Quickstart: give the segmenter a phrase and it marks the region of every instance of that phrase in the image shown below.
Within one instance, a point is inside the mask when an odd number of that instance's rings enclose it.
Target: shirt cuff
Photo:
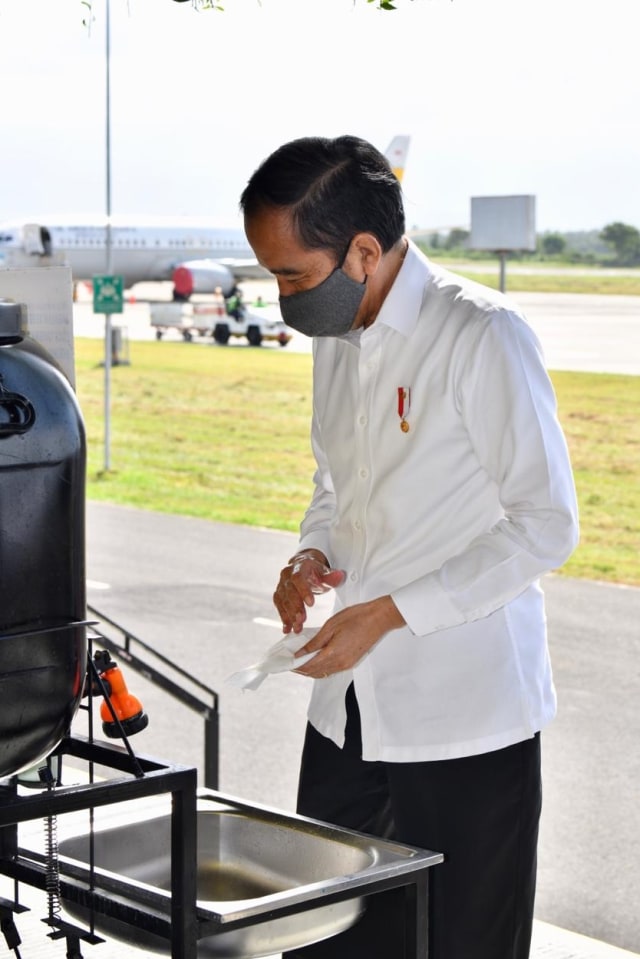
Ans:
[[[461,625],[466,621],[464,615],[438,582],[436,576],[432,574],[392,591],[391,596],[409,628],[414,635],[426,635],[436,631]]]

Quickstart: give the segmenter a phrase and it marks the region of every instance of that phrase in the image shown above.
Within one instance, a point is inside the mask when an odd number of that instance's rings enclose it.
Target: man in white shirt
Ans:
[[[435,959],[526,959],[529,953],[535,886],[537,835],[541,801],[539,731],[554,717],[556,704],[547,646],[541,575],[565,562],[577,544],[577,507],[570,463],[539,343],[521,314],[501,295],[433,266],[406,237],[400,186],[383,155],[356,137],[298,139],[276,150],[251,177],[241,199],[247,235],[259,261],[277,277],[284,322],[314,338],[312,447],[317,465],[313,498],[302,522],[299,549],[283,569],[273,598],[286,632],[300,632],[315,593],[335,588],[335,612],[300,653],[317,653],[297,671],[314,678],[300,778],[298,812],[445,853],[445,863],[433,870],[430,904],[430,958]],[[372,909],[351,932],[288,956],[358,959],[395,959],[399,931]]]

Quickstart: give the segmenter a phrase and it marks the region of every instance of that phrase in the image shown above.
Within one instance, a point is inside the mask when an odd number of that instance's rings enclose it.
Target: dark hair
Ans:
[[[352,136],[342,136],[335,139],[309,137],[297,139],[283,145],[268,157],[252,175],[241,196],[240,209],[248,220],[267,207],[290,207],[294,225],[301,243],[309,249],[331,249],[338,261],[342,260],[353,236],[360,231],[374,233],[385,253],[400,239],[405,229],[405,218],[400,184],[383,154],[365,140]]]

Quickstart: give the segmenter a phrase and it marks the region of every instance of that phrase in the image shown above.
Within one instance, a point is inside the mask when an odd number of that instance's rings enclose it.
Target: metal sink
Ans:
[[[382,879],[418,871],[442,861],[441,855],[375,838],[205,791],[198,794],[197,823],[197,914],[200,927],[208,931],[198,943],[198,956],[249,959],[307,945],[334,935],[352,926],[363,912],[367,887]],[[128,890],[151,891],[170,897],[170,813],[163,801],[145,801],[144,809],[128,813],[93,833],[94,862],[99,874],[123,878]],[[169,952],[166,940],[108,917],[96,916],[97,929],[152,950]],[[60,862],[86,867],[89,860],[89,837],[85,834],[63,839],[59,845]],[[82,906],[65,902],[66,910],[87,919]],[[337,894],[348,894],[348,898],[330,901]]]

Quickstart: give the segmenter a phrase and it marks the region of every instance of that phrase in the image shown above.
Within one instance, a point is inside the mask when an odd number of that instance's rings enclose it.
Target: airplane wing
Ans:
[[[230,270],[233,275],[237,280],[248,279],[261,279],[271,277],[270,273],[258,263],[257,259],[244,259],[222,258],[217,261]]]
[[[174,292],[179,299],[187,299],[194,293],[211,293],[218,289],[226,296],[230,296],[238,281],[265,278],[271,275],[258,262],[255,258],[223,258],[215,259],[207,258],[183,261],[176,265],[171,275],[174,285]]]

